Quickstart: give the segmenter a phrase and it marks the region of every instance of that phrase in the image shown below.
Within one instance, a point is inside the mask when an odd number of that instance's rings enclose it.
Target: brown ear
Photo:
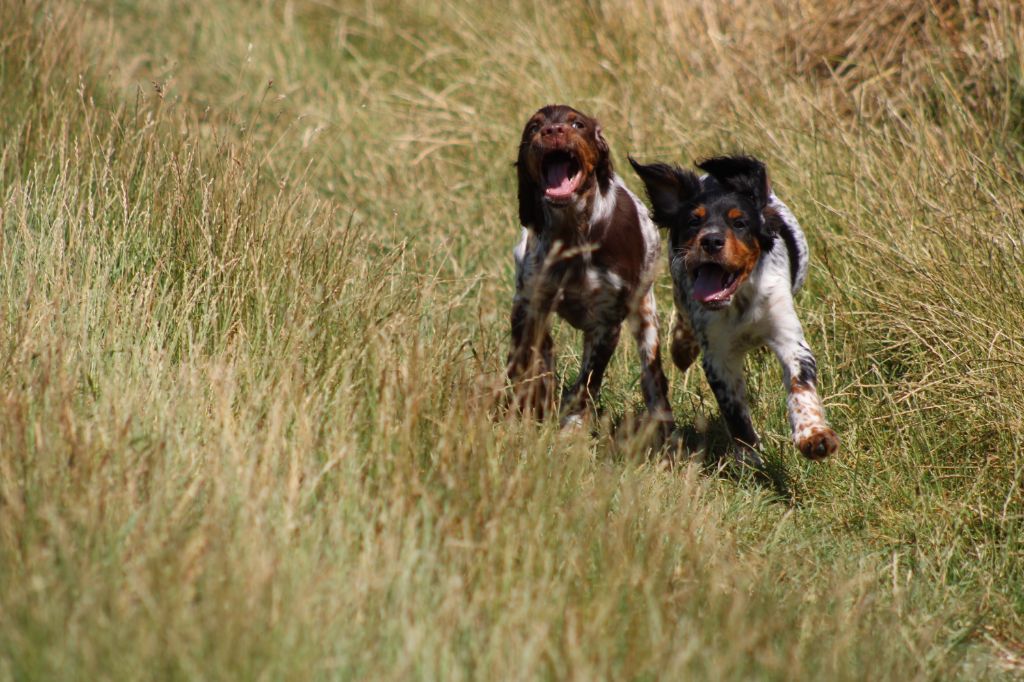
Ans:
[[[520,224],[525,227],[539,228],[543,221],[543,209],[541,203],[541,197],[540,188],[530,175],[526,166],[526,151],[529,145],[525,143],[520,145],[519,155],[516,163],[518,179],[518,193],[519,215]]]
[[[598,160],[596,165],[595,172],[601,192],[607,191],[610,185],[611,177],[613,170],[609,146],[603,135],[601,125],[596,123],[594,128],[598,152]]]

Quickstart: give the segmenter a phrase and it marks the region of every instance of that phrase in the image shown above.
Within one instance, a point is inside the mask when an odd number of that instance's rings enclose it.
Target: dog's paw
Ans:
[[[565,415],[561,420],[560,425],[560,429],[565,432],[581,431],[585,425],[585,420],[583,415],[576,413]]]
[[[796,440],[796,445],[804,457],[813,460],[821,460],[835,453],[839,446],[839,438],[831,428],[825,427],[820,427],[813,430],[807,435]]]
[[[757,450],[749,445],[739,442],[733,442],[728,450],[728,454],[731,458],[733,462],[743,468],[749,468],[758,471],[763,470],[765,465]]]
[[[669,413],[653,413],[648,416],[650,426],[655,440],[655,444],[659,447],[669,442],[671,438],[676,432],[676,425],[673,416]]]

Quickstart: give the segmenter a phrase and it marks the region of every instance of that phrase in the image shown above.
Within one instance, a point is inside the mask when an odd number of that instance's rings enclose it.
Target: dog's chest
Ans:
[[[728,349],[744,352],[764,345],[767,339],[792,316],[792,297],[788,272],[788,262],[773,251],[763,258],[748,281],[739,290],[732,304],[722,310],[708,310],[694,300],[689,279],[681,258],[673,260],[670,264],[677,308],[688,312],[693,328],[705,348]]]
[[[560,316],[576,329],[584,329],[621,320],[625,315],[629,289],[627,283],[611,269],[595,263],[586,253],[563,259],[550,259],[548,251],[540,241],[531,241],[527,246],[520,265],[523,291],[538,303],[545,301]]]
[[[621,321],[625,314],[626,291],[622,279],[612,271],[583,261],[572,268],[571,276],[566,277],[558,295],[556,312],[573,326],[580,329]]]
[[[715,348],[728,348],[740,352],[745,352],[763,345],[766,334],[761,325],[753,321],[730,321],[721,316],[714,317],[707,314],[704,324],[696,325],[703,333],[698,332],[704,339],[704,346]]]
[[[687,295],[686,306],[694,328],[703,346],[718,349],[731,349],[738,352],[745,352],[764,345],[766,338],[770,335],[773,322],[773,305],[771,299],[756,292],[746,296],[742,296],[726,309],[718,311],[707,310],[693,300],[692,296]]]

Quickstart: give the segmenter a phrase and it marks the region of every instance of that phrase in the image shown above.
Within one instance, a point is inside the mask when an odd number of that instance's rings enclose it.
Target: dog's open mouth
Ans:
[[[545,197],[557,201],[564,201],[570,199],[577,190],[582,180],[582,172],[579,162],[573,154],[565,150],[554,150],[547,153],[542,159],[541,168]]]
[[[720,308],[728,305],[732,297],[742,280],[738,271],[730,272],[718,264],[712,263],[703,263],[693,273],[693,294],[696,300],[703,305],[710,308]]]

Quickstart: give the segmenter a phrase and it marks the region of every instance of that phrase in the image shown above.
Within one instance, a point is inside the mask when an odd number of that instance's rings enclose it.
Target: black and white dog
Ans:
[[[630,162],[645,184],[657,224],[669,230],[669,264],[673,281],[676,313],[672,334],[671,356],[682,372],[702,353],[702,365],[733,439],[752,448],[758,441],[748,408],[743,370],[744,356],[752,349],[767,345],[779,359],[788,393],[788,411],[794,443],[806,458],[821,459],[837,451],[839,440],[827,422],[816,388],[816,361],[805,339],[792,299],[807,275],[808,249],[805,236],[793,214],[772,192],[763,162],[748,156],[710,158],[697,166],[707,174],[701,177],[678,167],[662,164],[641,165],[630,157]],[[758,460],[755,454],[749,451],[742,458]]]

